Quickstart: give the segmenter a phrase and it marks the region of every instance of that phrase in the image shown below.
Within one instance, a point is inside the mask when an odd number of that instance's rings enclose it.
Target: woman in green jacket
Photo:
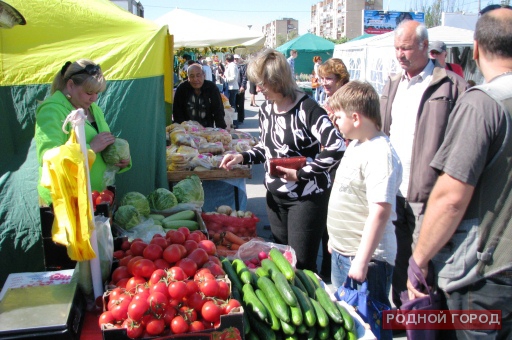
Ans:
[[[82,108],[86,116],[85,131],[87,147],[98,154],[115,141],[115,137],[111,134],[102,111],[95,102],[98,98],[98,94],[106,89],[106,81],[99,65],[88,59],[81,59],[72,63],[68,61],[56,75],[51,88],[51,95],[38,108],[36,114],[36,127],[35,136],[40,176],[43,157],[46,151],[65,144],[69,138],[69,134],[63,132],[62,125],[71,111]],[[102,191],[105,187],[103,179],[107,166],[100,154],[96,158],[90,170],[91,190]],[[45,203],[51,203],[51,196],[49,190],[38,184],[38,191],[41,198]],[[126,159],[115,165],[123,172],[131,168],[131,159]],[[67,130],[71,129],[70,125]]]

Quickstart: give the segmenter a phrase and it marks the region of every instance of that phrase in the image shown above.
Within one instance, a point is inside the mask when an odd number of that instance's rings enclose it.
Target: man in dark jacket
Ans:
[[[390,140],[402,163],[403,169],[403,178],[397,198],[396,210],[397,218],[394,222],[397,241],[397,255],[393,272],[392,287],[393,302],[398,308],[401,304],[399,293],[406,290],[408,260],[412,253],[412,247],[419,233],[427,199],[438,175],[429,165],[441,144],[451,111],[459,96],[465,91],[467,84],[461,77],[430,60],[428,56],[428,32],[425,26],[416,21],[408,20],[401,23],[395,31],[395,49],[396,57],[402,69],[400,73],[391,77],[384,87],[381,99],[381,113],[383,121],[383,131],[390,136]]]
[[[197,64],[193,64],[187,68],[188,80],[178,86],[174,97],[173,112],[173,121],[177,123],[190,120],[196,121],[205,127],[209,127],[226,128],[226,123],[224,119],[225,113],[220,93],[215,83],[211,81],[205,80],[205,75],[201,65]]]
[[[239,73],[238,78],[239,91],[236,96],[236,105],[237,119],[239,124],[243,123],[245,116],[245,111],[244,107],[245,101],[245,90],[247,86],[247,76],[246,74],[247,64],[237,53],[234,56],[235,63],[237,64]]]

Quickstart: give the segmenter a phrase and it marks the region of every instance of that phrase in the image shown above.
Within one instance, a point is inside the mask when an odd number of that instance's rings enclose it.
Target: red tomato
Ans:
[[[229,297],[231,293],[230,288],[227,282],[218,280],[218,284],[219,288],[218,290],[217,297],[222,300],[227,300]]]
[[[128,255],[124,256],[121,260],[120,258],[119,265],[122,266],[128,266],[128,262],[134,257],[131,255]]]
[[[146,327],[146,331],[149,335],[154,336],[162,334],[165,328],[165,323],[163,319],[159,319],[153,317],[147,322]]]
[[[189,331],[192,332],[197,331],[201,331],[205,329],[205,327],[203,323],[199,321],[194,321],[190,323],[189,327]]]
[[[225,309],[226,314],[228,313],[233,309],[241,306],[240,302],[238,300],[234,299],[230,299],[227,303]]]
[[[118,266],[112,273],[112,282],[117,285],[117,284],[121,279],[125,278],[129,278],[132,276],[131,275],[128,270],[128,267],[124,266]]]
[[[125,257],[125,254],[124,250],[118,250],[113,252],[113,258],[116,259],[120,260]]]
[[[215,278],[211,272],[209,268],[201,268],[197,270],[194,276],[194,280],[200,282],[198,281],[215,280]]]
[[[143,300],[147,301],[147,300],[149,297],[150,293],[149,289],[145,289],[137,291],[135,295],[133,296],[132,301],[139,300]]]
[[[178,334],[186,333],[187,332],[189,328],[188,324],[185,320],[181,315],[177,315],[172,321],[170,326],[173,333]]]
[[[168,272],[168,279],[172,281],[182,281],[186,279],[188,277],[187,276],[181,267],[176,266],[172,266],[174,267],[169,268],[167,272]]]
[[[159,292],[163,294],[168,298],[169,298],[168,289],[167,283],[162,281],[161,281],[154,284],[149,288],[150,293],[157,292]]]
[[[183,306],[179,308],[179,314],[183,316],[187,322],[192,323],[190,322],[197,321],[197,314],[196,310],[191,308],[187,306]]]
[[[169,238],[170,242],[174,244],[182,244],[185,242],[186,238],[186,237],[182,232],[175,230],[170,230],[166,233],[166,237]]]
[[[170,266],[168,262],[165,259],[161,258],[154,261],[154,262],[157,269],[162,269],[164,270],[169,268]]]
[[[219,291],[219,283],[215,280],[207,280],[199,283],[199,286],[200,290],[205,296],[210,297],[216,297]]]
[[[124,240],[121,245],[121,249],[125,251],[130,249],[131,243],[130,241],[126,240]]]
[[[212,301],[206,301],[202,307],[201,312],[202,318],[209,322],[215,323],[220,322],[221,309],[220,308],[217,304]]]
[[[171,283],[170,283],[168,287],[168,291],[169,295],[172,299],[179,300],[181,300],[186,296],[187,292],[187,284],[183,281],[175,281]]]
[[[183,244],[187,251],[186,255],[188,256],[192,251],[198,248],[198,243],[196,241],[192,240],[186,240]]]
[[[124,278],[120,280],[116,283],[116,286],[121,288],[125,288],[127,283],[129,279],[130,278]]]
[[[104,203],[108,203],[110,205],[114,204],[113,203],[113,198],[110,196],[106,194],[101,194],[100,192],[100,194],[95,200],[96,205]]]
[[[146,284],[146,280],[142,277],[138,276],[132,276],[128,281],[125,288],[128,292],[132,293],[132,294],[136,292],[136,290],[137,286]]]
[[[104,189],[101,193],[102,194],[109,195],[113,200],[115,197],[115,196],[113,192],[108,189]]]
[[[163,269],[156,269],[152,274],[150,280],[149,278],[149,283],[151,284],[155,284],[158,282],[163,281],[167,278],[167,274],[165,270]]]
[[[199,247],[203,249],[207,252],[207,254],[212,256],[216,254],[216,247],[214,243],[212,241],[208,240],[201,240],[198,244]]]
[[[170,325],[172,321],[173,318],[177,315],[177,311],[175,307],[170,304],[172,303],[170,303],[167,308],[165,312],[161,315],[162,319],[164,319],[166,325]]]
[[[133,339],[140,338],[144,332],[144,327],[140,324],[129,318],[122,323],[121,327],[126,329],[127,335],[129,338]]]
[[[192,259],[188,258],[183,258],[176,263],[176,265],[183,269],[184,272],[187,277],[191,277],[196,273],[197,269],[197,264]]]
[[[149,279],[154,271],[156,270],[156,266],[155,266],[154,262],[148,259],[142,258],[135,262],[132,268],[133,275],[136,276],[140,276]]]
[[[151,241],[150,240],[150,244],[155,244],[159,245],[162,249],[164,249],[169,245],[166,239],[160,235],[158,234],[155,234],[155,236],[159,235],[158,237],[153,237]]]
[[[128,307],[131,301],[131,299],[124,299],[126,300],[122,300],[120,303],[112,305],[114,306],[110,310],[111,312],[113,317],[118,321],[124,321],[127,317],[127,315]]]
[[[186,298],[186,302],[189,307],[195,309],[195,310],[200,311],[203,305],[206,301],[201,293],[197,292],[193,293]]]
[[[212,261],[216,263],[220,266],[222,267],[222,264],[220,260],[217,256],[213,256],[211,254],[209,257],[209,261]]]
[[[135,241],[131,243],[130,249],[131,251],[133,256],[142,256],[143,254],[143,252],[147,245],[145,242],[141,241]]]
[[[158,315],[164,313],[168,306],[169,300],[166,295],[160,292],[154,292],[149,295],[148,300],[149,305],[150,309],[153,313]]]
[[[207,235],[202,231],[200,230],[196,230],[190,233],[193,234],[198,234],[200,236],[200,240],[205,240],[207,239]]]
[[[180,249],[177,244],[172,244],[165,248],[165,249],[162,254],[164,260],[165,259],[168,263],[172,264],[175,263],[181,259],[183,257]]]
[[[99,327],[102,328],[102,325],[110,324],[114,324],[115,323],[115,319],[110,311],[104,311],[100,316],[98,322],[99,323]]]
[[[213,276],[224,276],[225,274],[225,273],[221,266],[217,264],[217,263],[210,260],[203,265],[202,268],[209,269]]]
[[[193,250],[187,257],[195,262],[199,268],[203,265],[208,261],[208,254],[205,250],[201,248],[196,248],[198,249]]]
[[[197,242],[198,244],[202,239],[201,235],[200,235],[197,233],[192,232],[192,233],[188,235],[186,239],[189,240],[193,240]]]
[[[162,258],[163,249],[158,245],[149,243],[144,249],[143,252],[143,257],[150,260],[154,261],[159,258]]]
[[[127,314],[129,318],[137,322],[141,321],[143,316],[148,312],[150,306],[149,305],[148,301],[143,299],[132,299],[128,307],[128,311]]]
[[[97,197],[101,196],[100,195],[100,192],[96,190],[95,190],[91,192],[92,200],[94,202],[96,201]]]
[[[184,234],[186,237],[191,233],[189,229],[185,227],[180,227],[176,230]]]
[[[198,292],[199,292],[199,287],[197,283],[193,280],[188,280],[187,282],[186,280],[187,291],[186,295],[188,296],[193,293]]]
[[[176,244],[176,246],[177,246],[181,253],[181,257],[183,258],[187,255],[187,251],[184,245],[182,244]]]

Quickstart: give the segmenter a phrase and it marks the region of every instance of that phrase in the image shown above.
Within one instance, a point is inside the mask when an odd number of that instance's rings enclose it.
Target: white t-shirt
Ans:
[[[390,139],[393,146],[402,163],[403,169],[403,176],[402,183],[400,187],[399,196],[406,197],[409,185],[413,143],[414,139],[417,119],[421,99],[432,78],[434,66],[433,62],[428,62],[426,66],[420,74],[410,79],[406,76],[405,71],[400,82],[392,105],[390,133]]]
[[[369,212],[369,205],[373,203],[388,203],[392,205],[392,211],[379,244],[374,253],[373,258],[394,265],[397,251],[395,229],[392,221],[396,219],[396,212],[395,208],[396,196],[402,177],[402,167],[399,159],[388,138],[382,134],[362,144],[357,140],[353,140],[349,145],[343,157],[337,170],[329,202],[327,221],[327,225],[329,236],[329,244],[334,250],[346,256],[355,256],[361,241],[363,231]]]

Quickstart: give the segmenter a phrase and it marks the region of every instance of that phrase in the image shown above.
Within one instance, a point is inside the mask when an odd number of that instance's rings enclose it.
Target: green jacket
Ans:
[[[44,153],[48,150],[65,144],[69,138],[69,134],[64,133],[62,129],[62,125],[69,113],[75,109],[62,92],[57,91],[49,97],[37,108],[36,115],[36,122],[35,137],[39,167],[39,178],[41,177],[42,163]],[[84,127],[86,136],[87,148],[90,149],[90,142],[99,132],[110,132],[110,130],[103,113],[99,106],[94,102],[90,108],[98,127],[98,132],[87,119]],[[90,170],[91,189],[101,191],[106,188],[103,184],[103,177],[107,166],[100,154],[98,154],[95,161]],[[50,191],[38,184],[38,191],[41,198],[47,203],[51,202]],[[118,172],[123,172],[131,168],[131,164]],[[68,124],[68,132],[72,126]]]

